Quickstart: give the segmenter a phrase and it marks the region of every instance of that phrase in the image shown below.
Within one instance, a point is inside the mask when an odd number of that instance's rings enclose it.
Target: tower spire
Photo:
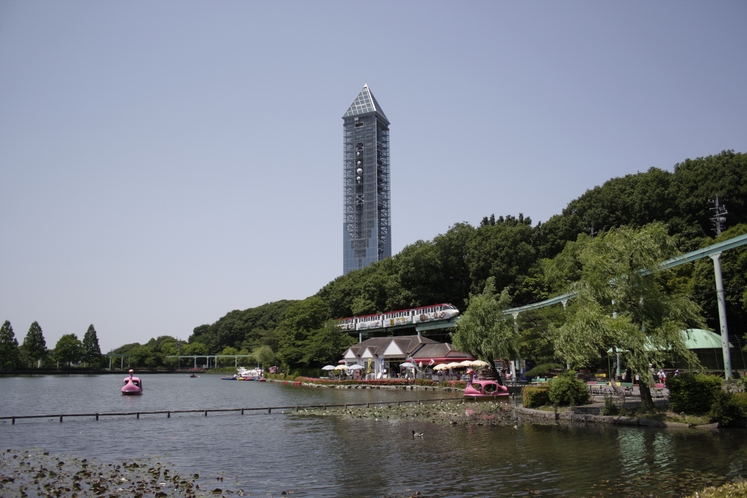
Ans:
[[[363,88],[351,104],[346,112],[343,116],[343,119],[349,117],[357,116],[374,112],[379,114],[388,123],[386,116],[370,90],[366,83]]]

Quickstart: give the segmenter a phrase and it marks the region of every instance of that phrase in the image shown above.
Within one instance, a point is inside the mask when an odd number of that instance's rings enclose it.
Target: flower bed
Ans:
[[[463,389],[466,387],[466,383],[461,381],[446,381],[438,382],[427,379],[413,379],[393,378],[366,380],[362,379],[356,380],[349,379],[345,380],[325,379],[306,377],[297,377],[293,380],[305,383],[320,385],[341,386],[369,386],[373,387],[382,386],[405,387],[410,386],[437,387]]]

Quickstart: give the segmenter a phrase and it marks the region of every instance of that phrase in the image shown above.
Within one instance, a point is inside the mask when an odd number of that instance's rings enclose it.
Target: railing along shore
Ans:
[[[334,408],[364,407],[369,408],[373,406],[398,406],[410,404],[418,404],[442,402],[464,402],[463,398],[458,397],[422,400],[408,400],[375,402],[331,404],[298,405],[280,406],[233,408],[195,409],[181,410],[165,410],[122,412],[70,413],[66,414],[29,415],[7,416],[0,416],[0,420],[10,420],[13,426],[17,420],[30,419],[58,419],[61,424],[64,418],[73,418],[78,417],[93,418],[97,421],[102,417],[135,416],[138,420],[141,415],[166,415],[168,419],[173,414],[179,414],[200,413],[207,417],[209,413],[232,412],[237,412],[243,415],[247,412],[255,412],[272,414],[274,409],[275,413],[298,412],[305,410],[310,410]]]

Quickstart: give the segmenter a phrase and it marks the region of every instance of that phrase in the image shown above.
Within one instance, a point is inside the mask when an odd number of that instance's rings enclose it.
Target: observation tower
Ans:
[[[390,184],[389,139],[389,121],[366,84],[342,117],[344,123],[343,204],[343,274],[364,268],[370,264],[391,256]]]

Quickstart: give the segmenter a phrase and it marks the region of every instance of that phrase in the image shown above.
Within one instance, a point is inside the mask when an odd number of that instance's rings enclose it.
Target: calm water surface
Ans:
[[[283,491],[302,496],[369,496],[421,494],[435,496],[680,496],[747,475],[747,430],[698,431],[688,430],[657,430],[619,427],[521,424],[507,427],[430,425],[419,421],[347,420],[262,412],[234,413],[160,415],[93,418],[40,419],[0,422],[0,443],[3,449],[43,448],[48,451],[113,462],[142,457],[156,457],[188,473],[199,473],[207,482],[223,476],[225,485],[256,495],[280,495]],[[0,416],[15,415],[233,408],[374,402],[447,397],[448,393],[428,391],[323,389],[268,383],[221,381],[218,375],[203,375],[194,380],[182,374],[144,376],[145,395],[133,397],[119,395],[122,375],[0,378]],[[411,430],[426,432],[423,438],[412,439]]]

